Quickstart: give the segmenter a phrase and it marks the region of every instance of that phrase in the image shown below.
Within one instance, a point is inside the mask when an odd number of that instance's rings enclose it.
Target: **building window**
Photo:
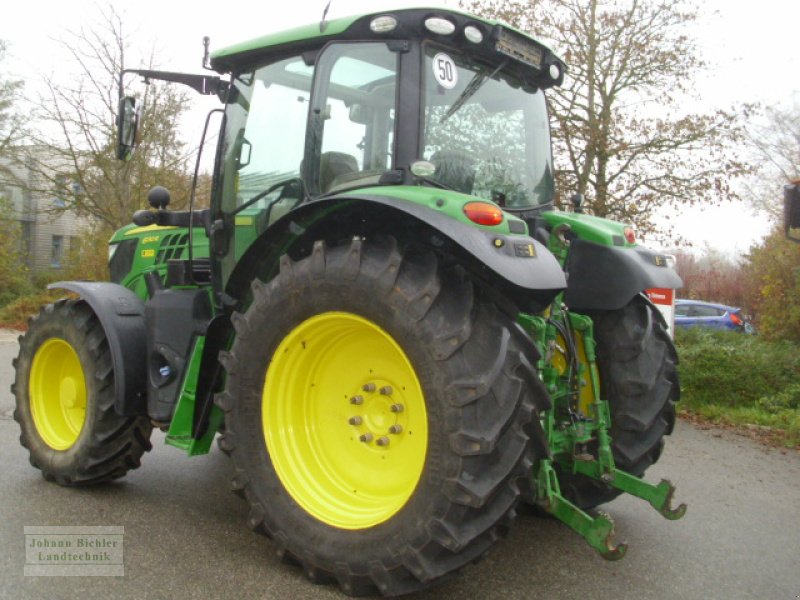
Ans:
[[[61,266],[63,251],[63,236],[59,235],[52,235],[51,260],[51,267],[60,268]]]
[[[61,174],[56,176],[56,196],[54,200],[54,205],[57,207],[62,208],[66,207],[67,186],[67,177]]]
[[[21,254],[24,258],[27,265],[30,266],[31,258],[32,223],[29,221],[21,221],[20,251]]]

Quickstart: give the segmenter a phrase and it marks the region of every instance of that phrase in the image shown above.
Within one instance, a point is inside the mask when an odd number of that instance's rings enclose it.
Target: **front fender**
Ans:
[[[672,268],[668,267],[666,257],[643,247],[623,248],[604,245],[580,239],[571,241],[567,265],[568,285],[565,294],[565,303],[574,310],[615,310],[624,307],[633,297],[647,289],[655,287],[677,289],[683,286],[682,280]]]
[[[121,415],[147,415],[146,382],[146,336],[144,302],[130,290],[118,284],[106,282],[69,281],[49,284],[48,289],[62,289],[76,293],[89,305],[97,316],[104,330],[109,345],[114,372],[115,390],[115,411]]]

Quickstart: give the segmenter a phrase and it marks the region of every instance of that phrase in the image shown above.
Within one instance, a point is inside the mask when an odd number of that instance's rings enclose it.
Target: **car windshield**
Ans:
[[[458,191],[494,201],[508,209],[526,209],[551,202],[553,197],[553,176],[548,118],[543,93],[523,86],[517,81],[504,73],[502,63],[494,66],[476,65],[460,55],[427,45],[424,100],[424,158],[436,167],[432,180]]]

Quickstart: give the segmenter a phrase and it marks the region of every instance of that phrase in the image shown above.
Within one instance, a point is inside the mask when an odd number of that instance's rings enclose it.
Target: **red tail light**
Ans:
[[[738,326],[742,326],[743,324],[743,320],[735,313],[729,313],[730,318],[733,323]]]
[[[631,227],[625,227],[623,231],[624,236],[626,240],[629,244],[635,244],[636,242],[635,230]]]
[[[464,205],[463,210],[468,219],[477,224],[491,226],[495,226],[499,224],[503,221],[503,213],[501,209],[492,204],[484,202],[471,202]]]

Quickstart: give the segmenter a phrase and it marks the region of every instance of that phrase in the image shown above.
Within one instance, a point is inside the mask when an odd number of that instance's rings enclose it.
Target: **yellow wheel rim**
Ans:
[[[372,322],[353,314],[329,311],[308,319],[292,330],[279,345],[268,368],[263,392],[262,421],[266,444],[277,475],[292,498],[309,514],[328,525],[349,530],[365,529],[386,521],[398,512],[412,495],[422,474],[426,456],[428,433],[425,400],[415,371],[402,349],[388,333]]]
[[[37,431],[44,442],[53,449],[61,451],[68,449],[77,441],[86,419],[86,405],[87,395],[84,373],[77,353],[69,343],[59,338],[50,338],[39,347],[33,357],[29,382],[29,394],[32,417]]]

